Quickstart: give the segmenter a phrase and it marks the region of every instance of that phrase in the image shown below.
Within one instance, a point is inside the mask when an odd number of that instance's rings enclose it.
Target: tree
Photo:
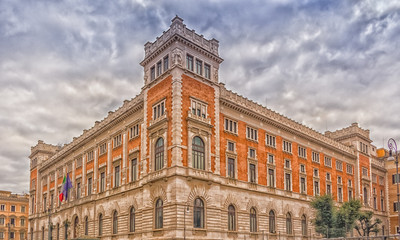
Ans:
[[[352,200],[343,204],[341,207],[337,208],[335,206],[331,195],[325,195],[321,196],[317,196],[311,203],[312,208],[316,209],[316,216],[313,222],[315,226],[316,232],[322,234],[325,238],[340,237],[345,237],[346,233],[352,230],[359,215],[361,204],[358,200]]]
[[[369,236],[370,233],[378,233],[379,231],[379,224],[383,223],[382,222],[380,219],[376,218],[374,220],[372,219],[373,215],[373,212],[371,211],[363,211],[359,214],[358,218],[358,222],[355,228],[360,236]],[[362,234],[361,232],[362,230]]]

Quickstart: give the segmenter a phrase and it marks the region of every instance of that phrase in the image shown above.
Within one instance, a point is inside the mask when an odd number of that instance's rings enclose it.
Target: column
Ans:
[[[111,138],[107,144],[108,151],[107,152],[107,167],[106,165],[107,171],[107,179],[106,190],[111,189],[111,177],[112,159],[112,149]]]
[[[92,188],[95,193],[97,193],[98,176],[98,145],[96,145],[96,147],[94,151],[94,160],[93,177],[93,186]]]
[[[127,181],[127,174],[126,176],[127,168],[127,154],[128,156],[127,147],[127,139],[128,137],[126,133],[127,131],[127,129],[125,129],[123,136],[123,144],[122,161],[122,165],[121,169],[122,173],[121,175],[122,181],[121,185],[125,185]]]
[[[86,196],[86,170],[87,156],[86,152],[85,152],[82,157],[82,174],[81,191],[81,196],[84,197]]]

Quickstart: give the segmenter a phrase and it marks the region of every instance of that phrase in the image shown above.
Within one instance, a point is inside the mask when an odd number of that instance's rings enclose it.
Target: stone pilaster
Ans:
[[[213,173],[220,175],[220,127],[219,129],[220,123],[220,118],[219,120],[220,114],[220,104],[219,106],[220,99],[219,101],[220,95],[220,90],[219,86],[214,86],[214,90],[215,98],[214,102],[215,108],[215,121],[214,125],[215,147],[215,172]]]
[[[141,160],[139,165],[140,167],[140,179],[144,177],[146,175],[147,171],[147,155],[148,157],[147,148],[147,121],[147,97],[148,89],[144,89],[143,96],[144,96],[143,113],[143,123],[141,126],[141,145],[140,158]]]
[[[76,163],[75,159],[72,163],[72,175],[71,179],[72,185],[73,186],[72,190],[73,192],[76,188]],[[76,192],[73,194],[68,194],[68,197],[70,200],[74,200],[76,197]]]
[[[125,129],[123,136],[123,143],[122,160],[121,177],[122,180],[121,185],[125,185],[127,181],[126,182],[127,176],[126,177],[127,164],[127,154],[128,156],[127,147],[127,142],[128,137],[126,133],[127,131],[127,129]]]
[[[111,188],[111,176],[112,160],[112,147],[111,140],[109,140],[109,142],[107,144],[108,151],[107,152],[107,179],[106,188],[107,190]]]
[[[183,166],[182,157],[182,148],[181,150],[182,144],[182,70],[179,68],[174,68],[172,71],[172,166]]]
[[[93,183],[92,191],[95,193],[97,193],[98,174],[98,145],[96,145],[96,147],[94,151],[94,162],[93,179],[92,183]]]

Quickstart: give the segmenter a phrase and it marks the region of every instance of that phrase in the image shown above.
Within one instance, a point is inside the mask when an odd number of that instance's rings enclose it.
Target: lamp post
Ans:
[[[399,210],[400,205],[400,201],[399,184],[400,178],[399,180],[398,163],[398,158],[397,145],[394,139],[392,138],[391,137],[388,141],[389,155],[388,161],[395,160],[396,168],[396,176],[397,192],[397,202],[398,220],[398,226],[400,226],[400,208]],[[399,234],[400,232],[400,227],[397,233]],[[391,156],[393,155],[393,151],[395,156],[396,157]]]

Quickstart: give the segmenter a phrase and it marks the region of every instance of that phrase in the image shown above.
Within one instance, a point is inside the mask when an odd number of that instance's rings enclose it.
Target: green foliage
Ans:
[[[360,236],[369,236],[371,232],[372,233],[378,233],[379,231],[379,224],[383,223],[382,222],[380,219],[376,218],[374,220],[372,219],[373,215],[373,212],[371,211],[364,211],[360,213],[358,217],[358,223],[355,227]]]
[[[325,195],[321,196],[317,196],[311,203],[312,208],[316,210],[316,216],[313,222],[315,226],[316,232],[320,233],[326,238],[341,237],[345,237],[346,233],[352,230],[355,225],[355,221],[358,219],[361,206],[361,203],[357,200],[352,200],[343,204],[340,208],[336,208],[331,195]]]

